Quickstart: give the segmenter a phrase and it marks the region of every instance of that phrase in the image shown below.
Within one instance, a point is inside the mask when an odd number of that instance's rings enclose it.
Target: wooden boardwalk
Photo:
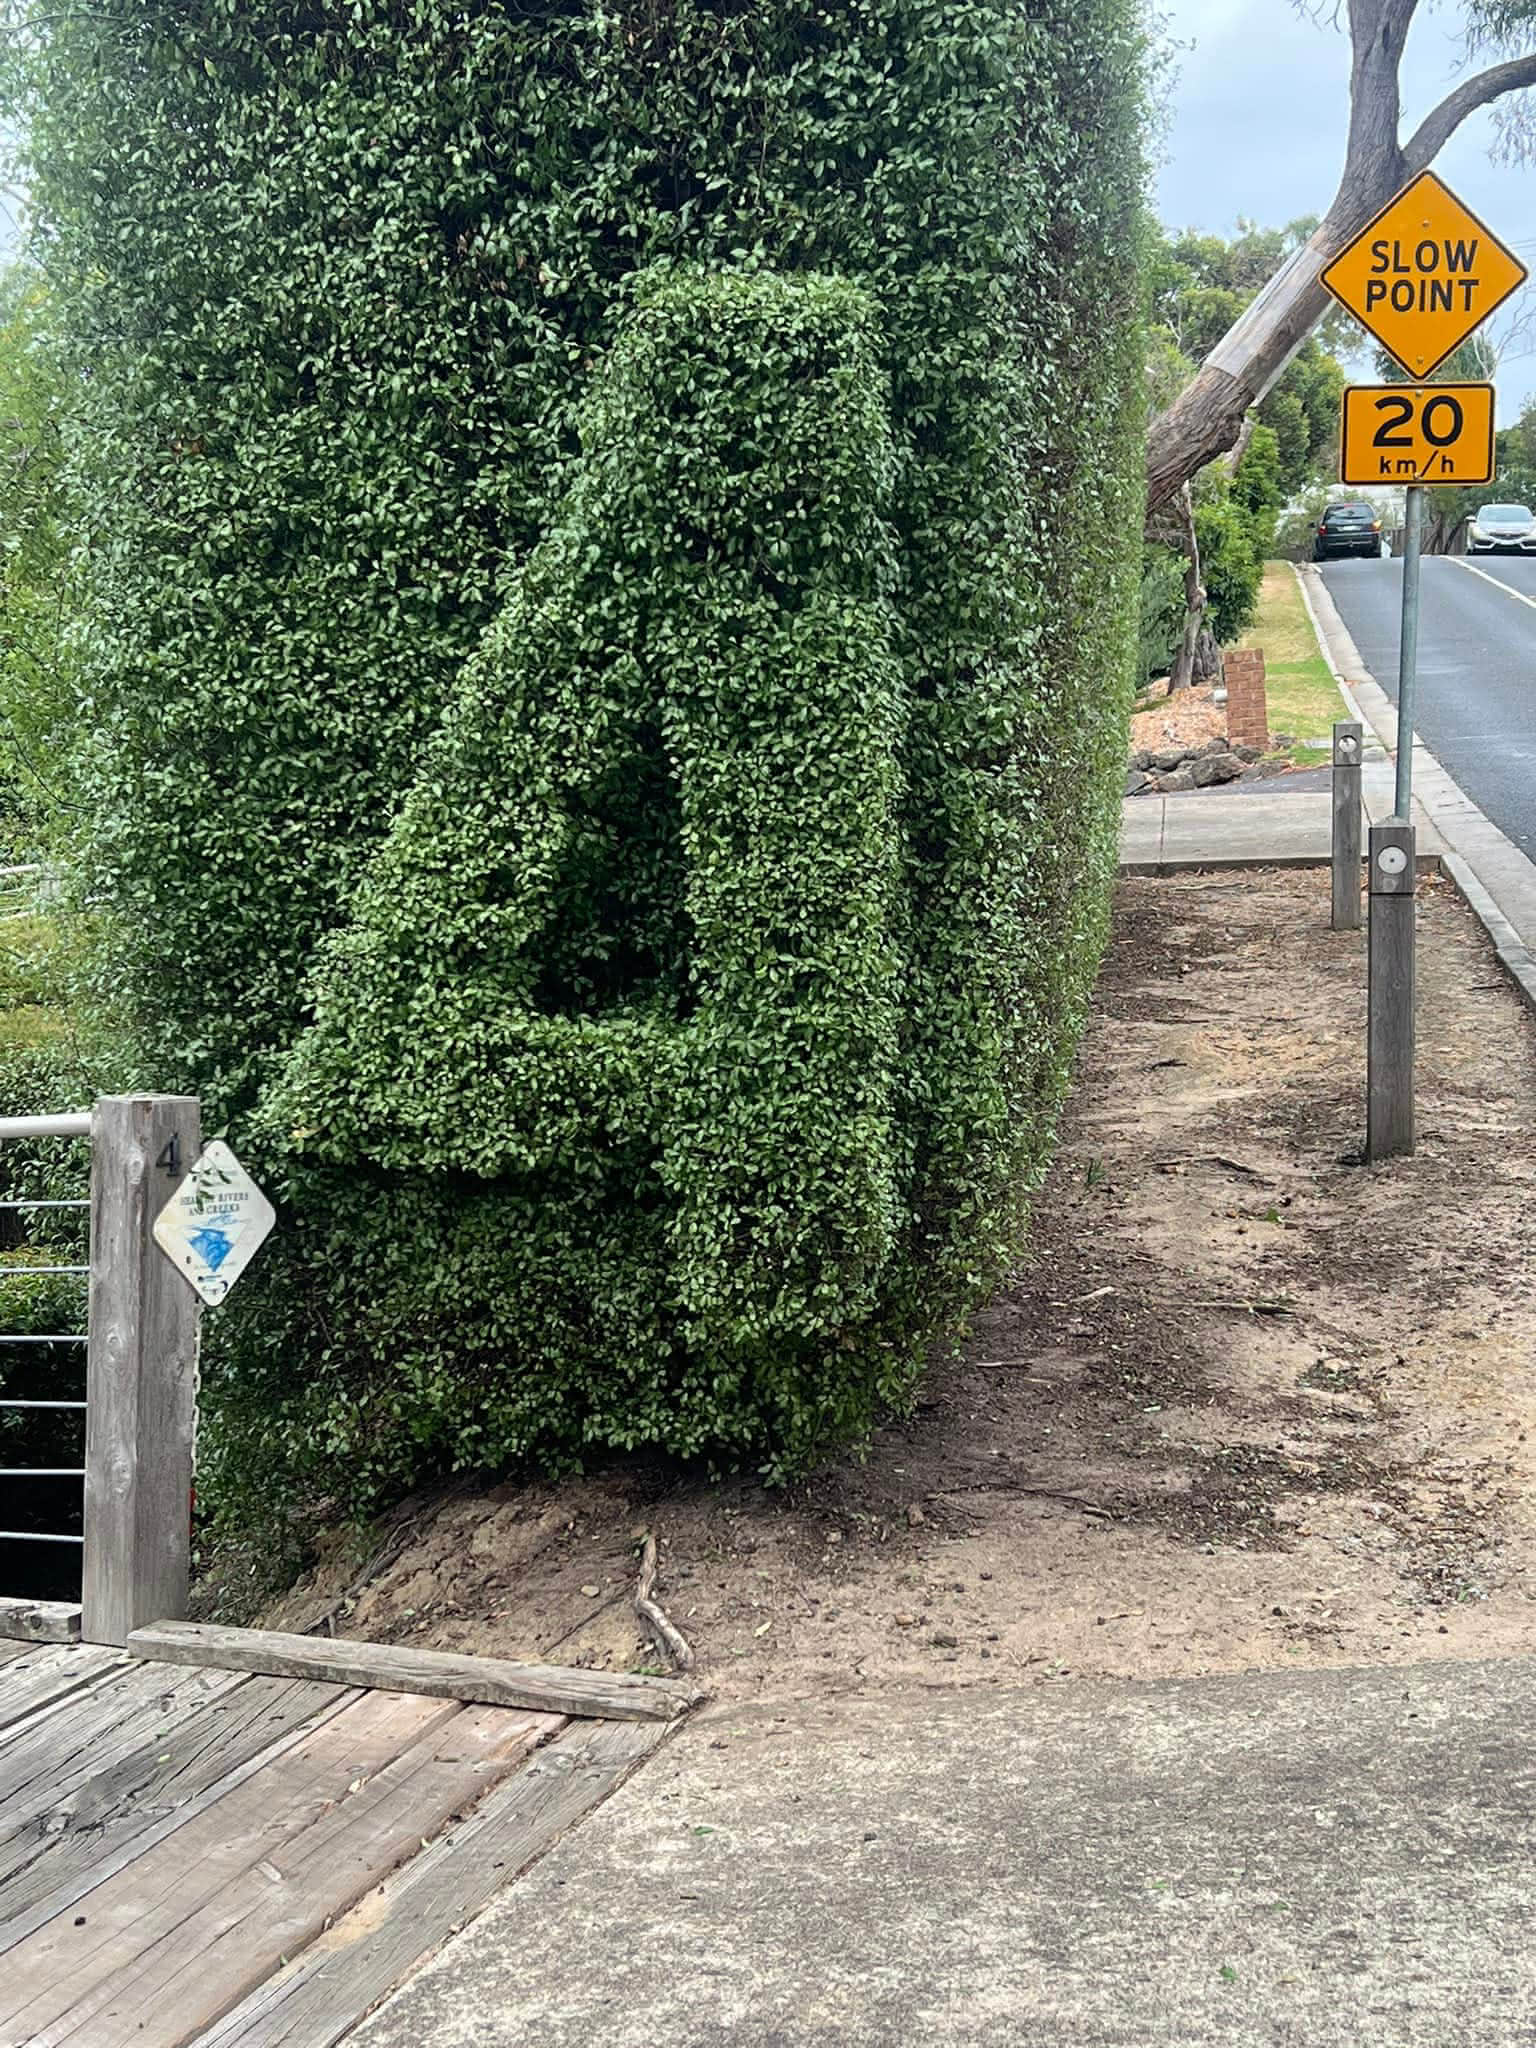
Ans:
[[[0,2048],[327,2048],[527,1863],[615,1787],[666,1733],[657,1721],[570,1720],[559,1714],[225,1669],[186,1669],[107,1648],[0,1642]]]

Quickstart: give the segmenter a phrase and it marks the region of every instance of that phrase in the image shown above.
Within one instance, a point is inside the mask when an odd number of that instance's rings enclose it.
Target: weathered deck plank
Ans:
[[[86,1748],[0,1812],[0,1956],[186,1823],[264,1764],[274,1762],[324,1715],[357,1698],[341,1689],[308,1682],[203,1672],[177,1674],[178,1688],[151,1726],[156,1702],[137,1697],[109,1736],[91,1731]],[[36,1729],[37,1737],[62,1734],[63,1713]],[[157,1674],[164,1691],[166,1668],[146,1667],[134,1676]]]
[[[51,1713],[36,1720],[0,1750],[0,1876],[7,1869],[6,1846],[34,1816],[56,1806],[67,1811],[72,1791],[84,1780],[110,1770],[121,1756],[175,1723],[195,1706],[242,1683],[235,1674],[169,1673],[152,1666],[128,1666],[108,1683],[82,1689],[61,1700]]]
[[[611,1793],[664,1736],[657,1724],[590,1722],[570,1726],[512,1777],[491,1790],[465,1820],[447,1829],[273,1977],[261,1984],[196,2042],[196,2048],[333,2048],[360,2018],[556,1839]]]
[[[16,1738],[33,1718],[85,1687],[94,1685],[110,1674],[128,1667],[129,1658],[119,1649],[71,1645],[29,1646],[22,1657],[9,1661],[0,1673],[0,1745]]]
[[[18,2039],[40,2048],[43,2040],[66,2037],[61,2018],[74,2009],[77,2022],[92,2017],[113,1995],[114,1981],[131,1962],[193,1919],[202,1903],[311,1826],[320,1815],[347,1804],[351,1785],[363,1786],[402,1752],[454,1719],[456,1709],[438,1702],[370,1695],[322,1723],[265,1770],[221,1795],[164,1841],[136,1856],[82,1897],[77,1913],[56,1915],[9,1951],[0,1974],[0,2043]]]
[[[660,1740],[693,1693],[681,1684],[360,1644],[156,1625],[174,1644],[158,1662],[110,1646],[0,1641],[0,2048],[328,2048],[555,1838],[604,1797]],[[542,1704],[552,1693],[584,1718],[574,1727]],[[462,1695],[484,1689],[496,1700],[466,1707]],[[410,1691],[406,1674],[419,1670],[429,1689]]]
[[[183,2048],[417,1849],[458,1810],[517,1767],[532,1746],[561,1725],[552,1718],[375,1694],[348,1709],[286,1758],[90,1895],[85,1930],[53,1924],[10,1956],[0,2006],[34,2048],[89,2041],[91,2048]],[[11,1974],[23,1979],[25,2004],[11,1997]],[[207,1834],[202,1855],[191,1838]]]
[[[137,1655],[177,1662],[292,1676],[587,1718],[667,1721],[684,1712],[696,1696],[692,1688],[678,1681],[555,1666],[528,1665],[417,1648],[178,1622],[162,1622],[132,1631],[127,1646]]]

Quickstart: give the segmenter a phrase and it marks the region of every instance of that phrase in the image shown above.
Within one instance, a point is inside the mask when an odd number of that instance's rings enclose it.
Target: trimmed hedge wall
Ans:
[[[520,1271],[508,1336],[566,1377],[621,1358],[643,1404],[644,1432],[683,1447],[751,1440],[763,1417],[801,1421],[861,1413],[864,1360],[826,1342],[868,1320],[899,1228],[900,1184],[891,1098],[898,1043],[899,962],[890,934],[900,872],[898,743],[904,722],[903,676],[890,648],[896,547],[884,517],[894,462],[870,301],[845,282],[702,272],[643,287],[582,419],[583,460],[484,641],[316,979],[317,1022],[301,1040],[271,1114],[297,1159],[480,1178],[502,1197],[492,1226],[515,1237]],[[490,1397],[505,1441],[530,1441],[547,1430],[548,1380],[516,1372]],[[599,1231],[603,1254],[579,1323],[557,1309]],[[449,1398],[460,1428],[483,1424],[486,1389]]]
[[[73,461],[93,526],[91,876],[115,933],[106,980],[127,1005],[145,1079],[193,1087],[286,1206],[283,1228],[220,1321],[205,1369],[204,1497],[272,1460],[369,1495],[436,1465],[644,1444],[790,1466],[865,1424],[1008,1258],[1045,1155],[1103,932],[1140,554],[1139,27],[1133,0],[1085,0],[1059,21],[1007,0],[538,7],[104,0],[19,57],[58,306],[87,390]]]

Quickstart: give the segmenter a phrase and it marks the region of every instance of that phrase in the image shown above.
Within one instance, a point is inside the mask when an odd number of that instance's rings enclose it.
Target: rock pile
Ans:
[[[1138,750],[1131,755],[1125,786],[1126,796],[1144,793],[1173,793],[1212,786],[1237,779],[1253,763],[1261,759],[1261,749],[1245,746],[1231,747],[1225,739],[1216,738],[1190,749],[1174,746],[1156,750]]]

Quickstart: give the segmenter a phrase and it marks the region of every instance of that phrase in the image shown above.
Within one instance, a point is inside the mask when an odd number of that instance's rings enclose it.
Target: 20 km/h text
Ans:
[[[1495,466],[1495,393],[1492,384],[1464,384],[1349,387],[1344,393],[1341,423],[1341,480],[1352,485],[1433,483],[1480,484],[1491,480]]]

